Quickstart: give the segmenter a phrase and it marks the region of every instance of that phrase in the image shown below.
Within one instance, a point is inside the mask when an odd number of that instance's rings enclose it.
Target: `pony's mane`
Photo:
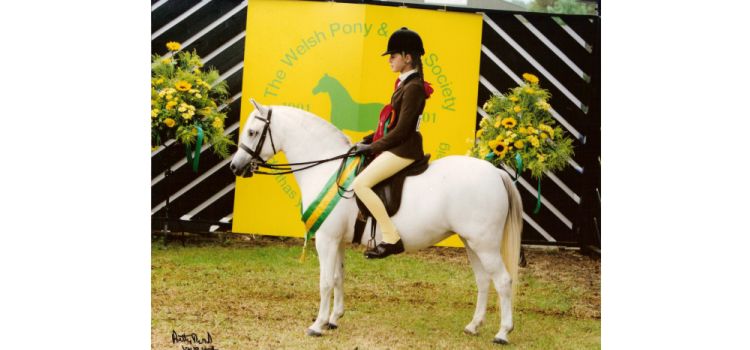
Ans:
[[[312,113],[301,109],[289,106],[274,106],[274,108],[278,108],[289,109],[293,110],[298,111],[300,115],[304,116],[304,118],[300,118],[299,122],[305,127],[307,127],[309,123],[312,126],[321,128],[321,129],[330,131],[332,134],[336,135],[336,140],[341,141],[343,145],[350,146],[351,142],[349,138],[342,132],[332,124]]]

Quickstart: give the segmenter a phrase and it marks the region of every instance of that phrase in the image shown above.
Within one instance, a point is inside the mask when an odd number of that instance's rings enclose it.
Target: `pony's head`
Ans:
[[[319,80],[318,84],[314,87],[312,91],[313,95],[316,95],[321,92],[328,92],[331,86],[333,86],[337,81],[326,73],[324,73],[324,76]]]
[[[272,123],[273,117],[271,108],[262,105],[251,98],[250,101],[253,105],[255,109],[249,116],[240,134],[238,148],[230,164],[230,169],[236,176],[251,177],[257,169],[257,165],[264,163],[278,152],[279,139],[274,142],[274,136],[272,133],[272,125],[278,125],[278,123]]]

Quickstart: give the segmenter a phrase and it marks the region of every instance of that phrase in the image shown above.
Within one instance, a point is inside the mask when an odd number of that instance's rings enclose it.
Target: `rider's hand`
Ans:
[[[359,155],[360,154],[366,154],[366,155],[371,153],[371,149],[372,145],[370,144],[366,144],[361,142],[356,144],[355,149],[355,154]]]

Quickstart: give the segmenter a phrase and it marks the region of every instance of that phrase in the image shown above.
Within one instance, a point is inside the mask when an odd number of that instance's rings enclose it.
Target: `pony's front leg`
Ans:
[[[343,242],[340,242],[338,247],[337,256],[335,264],[334,281],[334,302],[333,311],[328,322],[329,329],[336,329],[338,324],[338,319],[344,315],[344,291],[343,287],[344,269],[344,260],[345,246]]]
[[[330,311],[331,292],[334,285],[335,264],[337,259],[338,242],[328,237],[322,232],[318,232],[316,239],[316,249],[318,253],[320,266],[320,304],[318,316],[314,322],[307,330],[307,334],[311,336],[322,336],[322,327],[327,324]]]

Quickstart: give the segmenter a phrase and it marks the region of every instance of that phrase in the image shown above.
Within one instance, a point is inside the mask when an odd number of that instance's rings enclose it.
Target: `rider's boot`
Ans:
[[[384,258],[391,255],[398,254],[404,252],[404,247],[402,242],[403,241],[399,239],[396,243],[390,243],[382,242],[380,243],[372,249],[365,252],[365,256],[369,259],[377,259]]]

